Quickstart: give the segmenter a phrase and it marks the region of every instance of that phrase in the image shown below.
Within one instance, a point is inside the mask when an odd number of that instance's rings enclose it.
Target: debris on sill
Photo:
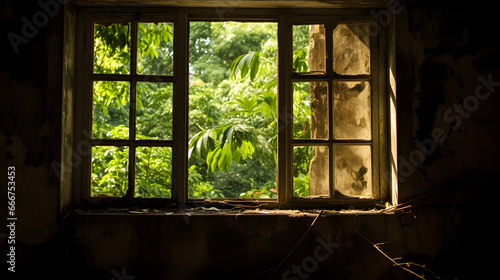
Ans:
[[[195,215],[271,215],[295,217],[309,217],[318,215],[322,209],[304,209],[300,210],[296,209],[273,209],[249,208],[237,207],[229,208],[205,207],[201,206],[192,208],[187,206],[181,207],[174,207],[170,206],[163,208],[141,208],[137,207],[123,208],[115,208],[109,207],[105,208],[85,209],[79,209],[74,211],[74,213],[86,213],[115,214],[120,213],[138,215],[150,214],[155,215],[166,215],[181,214],[190,216]],[[383,214],[385,209],[376,208],[370,209],[357,209],[353,207],[347,207],[346,209],[334,210],[324,210],[321,217],[336,215],[354,215],[377,214]]]
[[[201,207],[202,210],[209,211],[219,211],[221,210],[215,207],[211,207],[207,208],[205,207]]]

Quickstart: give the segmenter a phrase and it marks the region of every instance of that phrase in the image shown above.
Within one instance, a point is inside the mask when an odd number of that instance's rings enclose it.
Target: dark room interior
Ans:
[[[498,11],[492,1],[368,0],[219,0],[39,0],[3,0],[0,5],[2,56],[0,64],[0,221],[0,246],[3,263],[0,279],[102,279],[106,280],[187,279],[333,279],[344,280],[435,279],[452,280],[497,278],[495,213],[500,182],[500,28]]]

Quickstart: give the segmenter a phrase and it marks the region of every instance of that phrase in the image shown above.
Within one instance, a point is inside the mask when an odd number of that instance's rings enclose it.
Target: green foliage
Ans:
[[[210,171],[214,172],[216,169],[221,170],[229,170],[231,167],[232,161],[239,163],[241,159],[246,159],[247,157],[251,157],[255,150],[254,146],[257,142],[257,138],[255,134],[255,129],[252,127],[244,125],[225,125],[225,126],[204,130],[200,132],[191,139],[189,145],[189,150],[188,157],[195,156],[199,158],[206,154],[206,162]]]
[[[311,111],[310,88],[309,83],[294,83],[293,100],[293,134],[294,138],[306,138],[306,139],[311,137],[310,133]]]
[[[260,199],[277,198],[277,195],[276,182],[269,182],[267,183],[263,186],[262,187],[254,185],[254,181],[252,179],[252,189],[246,192],[240,194],[240,198],[249,198]]]
[[[131,28],[130,23],[125,25],[121,24],[111,24],[107,25],[97,24],[95,26],[94,55],[94,73],[105,74],[128,74],[130,71],[130,32]]]
[[[305,48],[301,48],[296,50],[293,52],[293,59],[292,63],[294,71],[297,72],[307,72],[308,70],[307,58],[308,54],[308,50]]]
[[[277,24],[257,24],[225,22],[223,23],[191,23],[190,50],[190,137],[189,164],[196,167],[190,170],[190,176],[198,175],[227,198],[236,198],[258,185],[260,189],[267,183],[276,183],[276,164],[275,160],[276,140],[276,53],[277,49],[276,36]],[[189,190],[197,188],[196,184],[189,182]],[[217,78],[223,72],[222,79]]]
[[[92,147],[92,159],[91,166],[92,170],[91,179],[91,189],[92,195],[97,196],[101,195],[122,196],[126,194],[128,183],[128,171],[127,167],[128,163],[128,149],[123,147],[109,147],[106,146],[102,147]]]
[[[293,190],[293,194],[295,197],[299,197],[308,196],[309,194],[309,178],[308,174],[305,175],[301,173],[300,172],[299,177],[293,177],[293,183],[294,187]]]
[[[137,117],[137,138],[144,136],[143,139],[158,139],[167,140],[172,139],[173,127],[173,85],[170,83],[154,83],[138,82],[137,87],[136,115]]]
[[[259,70],[260,62],[259,58],[260,54],[257,50],[248,54],[241,55],[231,62],[229,70],[230,75],[229,78],[231,79],[235,79],[238,71],[240,72],[241,78],[245,78],[248,73],[251,81],[253,82]]]
[[[294,196],[309,196],[309,171],[310,163],[313,157],[313,146],[304,146],[302,147],[295,147],[293,150],[293,184]]]
[[[294,25],[293,28],[293,59],[292,64],[295,72],[308,72],[308,51],[310,42],[309,33],[309,25]]]
[[[200,173],[196,170],[197,166],[192,164],[189,169],[188,178],[188,184],[193,187],[188,188],[188,198],[207,198],[209,199],[214,198],[224,198],[222,191],[214,188],[210,183],[206,181]]]
[[[127,135],[112,133],[114,127],[128,127],[129,123],[128,122],[130,93],[130,87],[128,82],[97,81],[93,83],[94,88],[93,95],[93,138],[108,138],[121,137],[118,139],[128,139],[128,133]]]
[[[172,175],[171,169],[172,155],[171,147],[136,147],[136,165],[135,170],[136,178],[135,195],[138,197],[162,197],[167,198],[171,197]]]
[[[171,75],[173,74],[173,23],[138,23],[138,57],[137,72],[140,74],[148,74]]]

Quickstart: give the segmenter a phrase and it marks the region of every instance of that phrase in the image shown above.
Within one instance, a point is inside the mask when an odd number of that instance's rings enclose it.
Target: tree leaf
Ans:
[[[240,61],[238,65],[239,66],[241,78],[244,78],[247,74],[249,70],[250,67],[249,67],[251,60],[253,56],[253,53],[249,53],[251,54],[246,54]]]
[[[227,144],[223,147],[221,154],[221,156],[218,162],[219,171],[220,170],[229,170],[231,165],[232,159],[232,155],[231,146]]]
[[[229,70],[229,78],[234,80],[235,79],[236,79],[237,74],[237,70],[240,62],[241,60],[245,55],[245,54],[239,56],[231,62]]]
[[[250,61],[250,78],[253,82],[259,70],[260,64],[260,59],[259,61],[260,53],[261,52],[256,51],[252,56],[251,60]]]
[[[141,99],[137,98],[136,101],[136,108],[139,109],[143,107],[143,103],[142,103]]]
[[[211,168],[212,172],[214,172],[218,162],[217,159],[221,152],[220,145],[219,148],[216,148],[211,157],[207,157],[207,164],[209,164],[210,164]],[[210,158],[211,160],[211,165],[209,161],[209,160]]]

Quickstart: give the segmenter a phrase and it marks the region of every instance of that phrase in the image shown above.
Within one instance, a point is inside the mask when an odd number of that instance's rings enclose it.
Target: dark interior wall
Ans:
[[[2,266],[0,274],[2,279],[13,279],[22,275],[18,272],[48,274],[48,270],[41,270],[50,264],[48,257],[58,261],[63,254],[60,238],[60,183],[50,163],[60,162],[61,155],[62,73],[62,38],[64,13],[58,11],[49,15],[34,1],[1,1],[0,6],[0,36],[2,55],[0,66],[0,91],[1,95],[0,108],[0,168],[2,175],[0,181],[2,188],[0,196],[1,214],[0,242]],[[7,227],[7,217],[13,217],[8,214],[7,185],[7,167],[15,167],[15,213],[15,231]],[[6,268],[11,245],[15,245],[16,273],[11,273]],[[11,244],[9,238],[13,233],[15,237],[15,244]]]
[[[380,25],[392,20],[396,22],[398,134],[398,151],[400,168],[399,201],[414,207],[393,214],[355,213],[330,213],[321,218],[275,273],[276,279],[305,279],[292,267],[305,265],[309,279],[416,279],[411,273],[394,266],[363,237],[374,243],[389,242],[381,247],[391,257],[425,265],[442,279],[474,279],[494,267],[488,257],[493,241],[491,211],[498,185],[500,128],[500,73],[498,52],[500,32],[492,4],[486,1],[465,4],[411,0],[393,16],[379,20]],[[8,0],[1,3],[1,35],[3,55],[0,65],[0,88],[2,95],[0,103],[0,173],[4,174],[9,166],[16,167],[16,276],[34,275],[65,279],[120,279],[124,272],[139,279],[221,279],[227,274],[227,279],[267,279],[273,269],[280,264],[308,228],[316,215],[281,213],[274,215],[191,215],[142,215],[126,213],[99,215],[79,212],[66,217],[60,202],[66,195],[62,191],[56,163],[61,161],[63,106],[63,86],[64,16],[61,4],[54,14],[33,18],[44,9],[35,1]],[[0,220],[7,220],[7,177],[1,175]],[[3,261],[9,251],[7,227],[1,227],[0,245]],[[11,32],[21,36],[17,53],[7,35]],[[330,252],[323,247],[316,256],[314,250],[323,243],[317,239],[334,244]],[[4,260],[1,274],[8,273]],[[422,273],[422,269],[412,265],[412,270]],[[426,279],[434,279],[431,273],[426,272]],[[5,279],[16,279],[9,273]]]
[[[490,178],[498,177],[500,163],[498,143],[500,139],[499,128],[500,113],[498,115],[500,86],[500,75],[498,50],[500,46],[498,16],[494,14],[491,4],[481,1],[477,3],[442,1],[408,1],[406,9],[397,16],[397,70],[398,106],[398,141],[398,149],[400,173],[400,199],[404,201],[410,198],[441,186],[467,178],[485,177]]]

